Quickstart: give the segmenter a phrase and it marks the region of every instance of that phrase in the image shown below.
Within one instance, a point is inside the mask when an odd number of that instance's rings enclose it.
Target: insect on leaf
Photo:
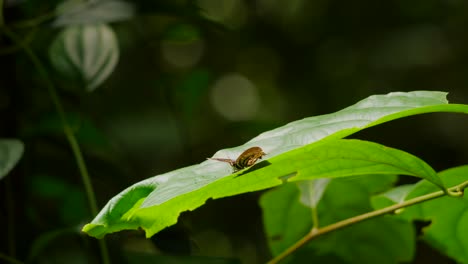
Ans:
[[[254,166],[233,174],[231,166],[215,160],[208,160],[201,163],[152,177],[127,188],[110,200],[92,222],[84,226],[83,231],[92,236],[101,237],[106,234],[126,229],[143,229],[148,237],[177,222],[177,218],[182,212],[192,210],[204,204],[207,199],[213,199],[270,188],[282,184],[286,176],[290,178],[286,181],[295,181],[328,177],[346,177],[365,174],[402,174],[423,177],[442,188],[444,187],[431,167],[416,157],[402,151],[385,147],[375,143],[356,140],[338,140],[360,130],[403,117],[432,112],[449,112],[468,113],[468,105],[448,104],[445,92],[416,91],[405,93],[398,92],[385,95],[371,96],[353,105],[335,113],[298,120],[259,135],[243,145],[233,148],[218,151],[212,158],[224,158],[239,157],[247,148],[260,147],[267,154],[266,161],[257,162]]]

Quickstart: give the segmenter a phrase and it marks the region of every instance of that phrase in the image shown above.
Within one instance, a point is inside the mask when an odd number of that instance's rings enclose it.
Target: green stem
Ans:
[[[0,253],[0,260],[4,260],[8,263],[18,264],[22,264],[24,263],[14,258],[8,256],[2,253]]]
[[[370,212],[340,221],[321,228],[317,228],[313,227],[307,234],[293,245],[268,262],[268,264],[274,264],[278,263],[285,258],[290,255],[310,241],[330,232],[364,221],[370,219],[390,213],[392,213],[401,208],[403,208],[444,196],[450,194],[461,197],[463,194],[463,190],[468,187],[468,180],[456,186],[449,188],[448,191],[442,190],[425,195],[417,197],[407,201]]]
[[[18,28],[24,28],[35,27],[47,21],[52,19],[57,15],[55,11],[49,11],[49,12],[37,17],[30,19],[12,23],[11,27]]]
[[[319,227],[319,221],[317,208],[315,205],[311,207],[312,221],[313,230],[314,229],[318,229]]]
[[[3,10],[3,4],[4,6],[3,0],[0,0],[0,27],[3,27],[4,23]]]
[[[22,42],[16,34],[11,31],[4,25],[3,30],[7,36],[11,38],[16,44],[21,45],[23,49],[27,54],[40,75],[45,82],[50,96],[62,123],[65,135],[69,143],[80,173],[82,178],[90,209],[92,214],[97,215],[98,211],[95,195],[93,189],[88,171],[79,145],[71,127],[68,123],[63,106],[62,105],[53,83],[47,72],[39,59],[29,46]],[[103,263],[108,264],[109,260],[107,247],[104,240],[100,240],[99,242]]]
[[[34,28],[27,32],[22,40],[22,43],[26,45],[30,43],[31,43],[35,36],[37,31],[37,28]],[[13,45],[0,49],[0,56],[16,52],[17,51],[22,49],[22,47],[18,45]],[[1,29],[1,25],[0,27]]]
[[[7,234],[8,252],[10,256],[14,257],[16,256],[16,252],[15,229],[15,221],[14,200],[12,191],[12,187],[11,178],[6,178],[5,181],[6,188],[5,193],[6,197],[7,224],[8,228],[7,229]]]

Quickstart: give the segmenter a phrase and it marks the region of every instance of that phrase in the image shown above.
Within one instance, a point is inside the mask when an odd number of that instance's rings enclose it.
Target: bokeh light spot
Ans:
[[[244,2],[239,0],[198,0],[197,3],[198,6],[201,10],[201,14],[205,17],[211,20],[221,23],[230,28],[239,28],[246,23],[248,16],[248,9]]]
[[[216,111],[225,118],[234,121],[238,121],[249,120],[254,118],[260,106],[260,102],[257,89],[251,81],[242,75],[237,73],[233,73],[224,76],[217,80],[213,86],[211,96],[211,101]]]
[[[201,58],[203,54],[204,46],[203,40],[199,39],[194,41],[186,42],[180,42],[176,41],[164,40],[161,43],[161,53],[164,60],[172,66],[176,68],[188,68],[193,66],[198,63]]]

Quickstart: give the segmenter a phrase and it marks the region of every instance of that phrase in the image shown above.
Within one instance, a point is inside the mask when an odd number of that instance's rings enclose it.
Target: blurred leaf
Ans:
[[[156,14],[160,16],[167,17],[183,17],[185,21],[189,21],[208,29],[215,29],[223,32],[227,32],[228,28],[221,24],[211,20],[202,15],[202,10],[197,2],[198,1],[185,1],[163,0],[153,1],[155,0],[137,0],[138,9],[138,13],[144,15],[148,14],[152,16]]]
[[[108,146],[108,141],[105,135],[95,125],[90,119],[80,113],[74,112],[68,112],[64,114],[68,123],[74,132],[80,143],[84,144],[88,144],[94,147],[99,146]],[[32,136],[43,135],[63,135],[63,125],[61,120],[56,113],[44,114],[36,123],[35,123],[28,127],[27,133],[34,135]]]
[[[51,213],[57,214],[55,217],[63,223],[70,224],[79,224],[88,214],[88,209],[85,195],[80,188],[69,183],[62,179],[45,175],[37,175],[39,176],[32,177],[28,183],[29,187],[29,193],[32,194],[33,201],[31,201],[31,205],[36,205],[33,209],[38,211],[39,214],[44,212],[45,208],[36,208],[42,202],[52,206],[54,209]]]
[[[46,249],[50,245],[59,238],[65,236],[70,235],[74,235],[79,236],[79,228],[77,227],[59,229],[47,232],[37,237],[33,242],[30,249],[27,263],[33,263]]]
[[[23,154],[24,146],[22,142],[16,139],[0,139],[0,180],[8,174],[13,168],[17,163]]]
[[[289,263],[299,263],[298,258],[305,254],[309,257],[310,262],[325,255],[334,255],[344,261],[340,263],[394,263],[411,260],[414,254],[415,243],[414,232],[410,223],[394,218],[382,217],[363,222],[329,234],[312,241],[291,258]],[[275,256],[296,242],[310,231],[312,224],[311,210],[300,201],[301,197],[300,191],[296,186],[288,184],[265,193],[262,197],[260,202],[263,211],[264,223],[270,247]],[[322,199],[318,204],[318,216],[321,227],[370,211],[369,196],[376,191],[389,188],[394,182],[396,178],[392,175],[370,175],[361,177],[357,180],[341,179],[331,179]]]
[[[423,229],[423,237],[424,241],[444,254],[453,258],[458,262],[463,263],[468,262],[468,239],[466,235],[468,232],[468,198],[466,195],[458,198],[445,196],[406,208],[401,215],[404,219],[431,221],[431,224]],[[468,165],[457,167],[440,172],[439,175],[447,186],[454,186],[459,184],[468,180]],[[437,191],[439,190],[426,180],[422,180],[414,185],[409,193],[405,196],[405,200],[407,200]]]
[[[151,264],[155,263],[162,264],[220,264],[241,264],[241,261],[239,259],[231,258],[216,257],[198,256],[166,256],[150,254],[140,253],[125,252],[125,258],[129,264],[133,263],[144,264]]]
[[[30,192],[44,198],[60,198],[64,196],[68,193],[68,188],[70,187],[63,179],[59,179],[46,175],[38,175],[33,177],[32,177],[28,183],[30,184],[31,188]]]
[[[181,81],[177,86],[175,90],[175,95],[177,103],[177,108],[183,109],[184,114],[186,114],[189,118],[193,113],[194,109],[201,103],[200,101],[203,95],[208,91],[210,82],[212,81],[212,74],[210,71],[203,69],[198,69],[191,72],[186,76]]]
[[[110,200],[94,220],[82,229],[88,234],[97,237],[124,229],[144,229],[148,237],[164,228],[177,222],[178,217],[181,212],[199,207],[209,198],[219,198],[268,188],[282,184],[281,179],[300,171],[292,180],[377,173],[383,174],[398,173],[422,176],[430,178],[440,186],[431,168],[415,157],[401,151],[383,147],[375,143],[355,141],[333,141],[361,130],[388,121],[407,116],[431,112],[457,112],[468,113],[468,105],[447,105],[445,93],[420,91],[416,92],[372,96],[336,113],[299,120],[262,134],[239,147],[218,151],[214,157],[235,158],[247,148],[253,146],[260,146],[267,154],[268,160],[250,169],[233,174],[228,164],[211,160],[147,179],[128,188]],[[322,166],[318,168],[313,168],[319,161],[331,167]],[[380,153],[377,160],[371,160],[376,151]],[[310,144],[324,138],[321,144]],[[342,158],[337,163],[329,160],[337,158]],[[333,151],[325,151],[329,146],[333,146]],[[354,163],[350,159],[365,159]],[[362,151],[351,147],[362,146]],[[324,156],[322,161],[316,153]]]
[[[178,23],[170,26],[167,28],[164,34],[163,39],[168,41],[183,42],[188,42],[199,39],[201,35],[200,31],[194,26],[195,25]]]
[[[94,24],[92,25],[84,25],[70,26],[63,29],[57,36],[50,47],[49,52],[49,56],[52,64],[57,71],[70,79],[82,82],[87,91],[92,91],[105,81],[113,71],[118,62],[119,52],[117,39],[112,28],[104,24]]]
[[[85,24],[106,23],[120,21],[129,19],[134,16],[135,10],[134,5],[128,2],[120,0],[96,0],[92,1],[82,0],[67,0],[57,6],[56,13],[59,14],[53,24],[55,26],[59,26],[80,25]]]

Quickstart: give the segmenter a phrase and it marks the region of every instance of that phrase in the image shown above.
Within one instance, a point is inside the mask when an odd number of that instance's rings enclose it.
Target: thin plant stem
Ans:
[[[317,206],[316,207],[315,205],[311,207],[312,221],[313,229],[315,229],[319,228],[319,219],[318,215]]]
[[[16,257],[16,250],[15,227],[15,219],[14,200],[12,191],[12,187],[11,178],[6,178],[5,181],[6,190],[5,191],[5,197],[7,216],[6,215],[7,224],[8,228],[7,229],[8,254],[12,257]]]
[[[16,254],[15,239],[15,228],[14,223],[15,225],[14,206],[14,201],[12,192],[11,179],[7,178],[5,181],[6,188],[5,193],[5,198],[7,214],[6,219],[7,217],[7,226],[8,224],[7,233],[7,241],[9,254],[11,257],[3,255],[4,254],[0,253],[0,258],[11,263],[22,263],[13,258]],[[3,7],[4,3],[3,0],[0,0],[0,29],[4,24]]]
[[[35,36],[37,31],[37,28],[33,28],[28,32],[26,33],[22,40],[22,44],[23,43],[26,45],[30,43],[31,43]],[[0,49],[0,56],[3,55],[10,54],[22,49],[22,47],[18,45],[13,45]]]
[[[446,190],[442,190],[425,195],[417,197],[401,203],[390,206],[377,210],[353,217],[331,224],[322,228],[315,228],[315,226],[302,238],[293,245],[268,262],[268,264],[274,264],[278,263],[312,240],[326,234],[360,222],[367,220],[390,213],[392,213],[401,208],[407,207],[424,202],[447,195],[460,197],[463,196],[463,190],[468,187],[468,181],[467,181]]]
[[[35,27],[47,21],[52,19],[57,16],[56,12],[54,11],[49,11],[49,12],[34,18],[26,20],[16,22],[12,23],[11,27],[16,28],[26,28]]]
[[[3,0],[0,0],[0,27],[3,27],[4,23],[3,8],[4,3]]]
[[[0,253],[0,260],[3,260],[7,262],[7,263],[18,264],[22,264],[24,263],[12,257],[6,255],[2,253]]]
[[[86,194],[88,199],[88,203],[92,214],[97,215],[98,211],[96,200],[90,177],[79,145],[73,131],[66,118],[65,112],[53,83],[47,72],[39,59],[29,46],[22,42],[16,34],[11,31],[4,25],[3,30],[7,36],[11,38],[16,44],[21,45],[24,50],[32,62],[34,66],[45,82],[50,96],[61,121],[66,138],[69,143],[76,162],[81,175]],[[99,240],[99,244],[103,263],[106,264],[110,263],[106,244],[104,240]]]

